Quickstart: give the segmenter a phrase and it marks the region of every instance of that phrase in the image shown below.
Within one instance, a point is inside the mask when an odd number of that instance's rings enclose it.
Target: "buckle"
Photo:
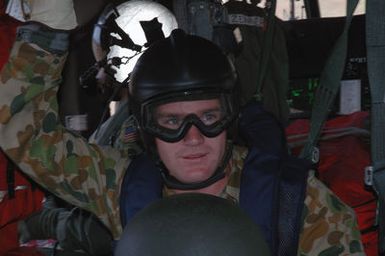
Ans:
[[[374,185],[373,184],[373,176],[374,170],[373,166],[367,166],[366,168],[365,166],[364,173],[364,181],[365,185],[370,186]]]
[[[319,162],[320,158],[320,152],[318,148],[317,147],[313,147],[313,149],[311,153],[311,159],[312,163],[316,164],[317,163]]]

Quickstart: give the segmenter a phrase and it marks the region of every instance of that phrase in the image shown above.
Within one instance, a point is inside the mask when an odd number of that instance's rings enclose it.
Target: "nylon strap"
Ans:
[[[353,13],[358,3],[358,0],[347,0],[347,16],[343,31],[337,40],[327,60],[324,68],[320,76],[319,86],[317,89],[311,115],[309,136],[307,142],[301,152],[300,157],[316,162],[317,158],[314,153],[318,152],[316,146],[318,142],[322,128],[329,114],[330,110],[340,86],[340,82],[343,74],[347,54],[348,34],[349,28],[353,17]]]
[[[378,206],[377,219],[379,227],[379,249],[381,253],[385,253],[385,165],[385,14],[385,0],[371,0],[366,2],[366,35],[367,57],[368,76],[369,80],[371,96],[371,156],[373,171],[373,186],[378,195]]]
[[[15,166],[13,162],[7,157],[5,158],[7,159],[6,166],[7,166],[6,170],[7,188],[9,200],[15,197]]]

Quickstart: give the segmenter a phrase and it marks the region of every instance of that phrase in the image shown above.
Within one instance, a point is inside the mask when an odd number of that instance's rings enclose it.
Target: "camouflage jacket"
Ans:
[[[29,24],[20,28],[8,62],[0,73],[0,146],[19,166],[22,170],[47,189],[69,202],[96,214],[111,231],[117,240],[122,232],[119,210],[119,200],[120,186],[126,169],[130,162],[125,153],[111,147],[89,144],[86,139],[65,129],[60,123],[58,116],[58,107],[56,95],[61,79],[61,72],[66,59],[66,44],[68,37],[67,33],[48,31]],[[311,174],[308,179],[308,184],[302,231],[300,235],[299,255],[364,255],[356,220],[353,210],[340,201],[332,192]],[[239,198],[239,175],[248,150],[234,147],[231,177],[223,196],[235,200]]]

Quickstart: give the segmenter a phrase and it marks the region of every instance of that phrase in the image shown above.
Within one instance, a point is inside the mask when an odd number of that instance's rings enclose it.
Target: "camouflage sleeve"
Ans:
[[[70,203],[95,213],[110,229],[116,239],[121,233],[118,198],[121,180],[129,161],[128,157],[122,158],[120,152],[108,147],[99,147],[89,143],[83,138],[66,130],[59,122],[56,94],[61,80],[61,72],[66,59],[68,36],[65,32],[52,31],[35,24],[31,24],[20,27],[8,62],[1,71],[0,78],[0,144],[2,149],[18,164],[21,169],[44,187]]]
[[[312,256],[318,255],[323,256],[335,256],[339,255],[343,256],[348,255],[361,256],[366,254],[363,251],[363,245],[361,241],[361,237],[354,211],[344,203],[320,181],[311,173],[308,178],[307,195],[305,201],[305,208],[303,226],[300,236],[299,248],[298,255],[303,256],[307,255]]]

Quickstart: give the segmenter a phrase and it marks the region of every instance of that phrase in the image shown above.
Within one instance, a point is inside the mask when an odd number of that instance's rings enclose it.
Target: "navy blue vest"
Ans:
[[[288,256],[297,255],[298,239],[302,223],[302,214],[305,199],[307,174],[310,166],[308,162],[288,155],[283,131],[278,122],[258,105],[254,104],[245,109],[239,123],[239,134],[242,134],[242,141],[247,141],[246,145],[249,149],[242,171],[239,203],[241,208],[245,210],[261,228],[273,255]],[[134,214],[152,202],[162,197],[163,184],[160,173],[154,163],[145,153],[132,160],[123,181],[120,200],[122,225],[125,225]]]

